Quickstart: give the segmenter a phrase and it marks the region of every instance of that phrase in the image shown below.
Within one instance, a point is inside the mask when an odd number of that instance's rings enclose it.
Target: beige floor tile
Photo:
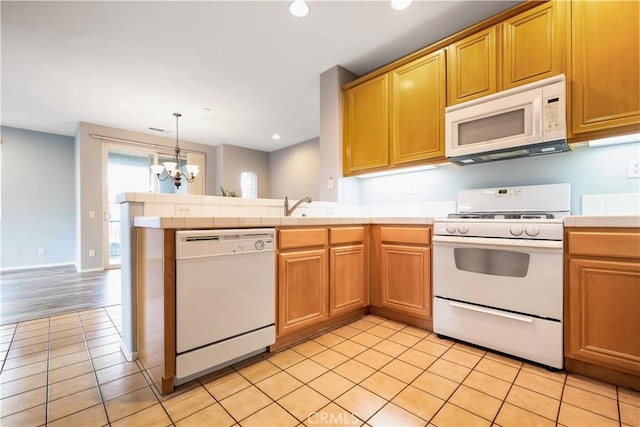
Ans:
[[[49,370],[54,370],[63,367],[71,365],[77,363],[90,360],[89,354],[87,350],[81,350],[81,351],[54,358],[49,358]]]
[[[449,402],[455,405],[481,417],[487,420],[492,421],[500,408],[502,404],[502,401],[486,394],[465,386],[461,385],[450,398]]]
[[[49,371],[49,384],[55,383],[79,376],[88,373],[93,372],[93,367],[90,360],[86,360],[84,361]]]
[[[299,421],[276,403],[271,404],[245,419],[241,421],[242,426],[253,427],[263,427],[267,425],[271,427],[292,427],[298,425]]]
[[[107,425],[107,419],[104,407],[102,403],[98,404],[83,410],[72,414],[49,423],[48,426],[53,427],[97,427]]]
[[[400,392],[392,401],[392,403],[420,417],[425,420],[430,420],[444,404],[445,401],[433,395],[412,386],[409,386]]]
[[[50,325],[49,333],[54,333],[71,329],[75,329],[79,327],[80,327],[80,325],[79,320],[75,320],[73,321],[65,322],[61,322],[53,324]]]
[[[175,424],[178,427],[203,427],[207,426],[216,427],[224,427],[234,425],[235,421],[222,407],[219,403],[217,403],[206,408],[191,415]]]
[[[393,357],[373,349],[368,349],[355,357],[354,360],[365,364],[376,370],[381,368],[388,363],[393,360]]]
[[[286,372],[281,372],[255,384],[262,391],[274,400],[277,400],[295,390],[304,384]]]
[[[441,357],[443,359],[470,368],[474,368],[480,360],[481,356],[461,350],[454,346],[445,352]]]
[[[41,334],[32,337],[21,339],[14,339],[11,344],[11,348],[19,348],[32,345],[41,343],[48,342],[49,339],[48,334],[48,329],[45,330],[43,329]],[[18,335],[20,334],[15,334]]]
[[[389,319],[387,319],[380,323],[381,327],[382,326],[393,329],[399,331],[403,329],[408,325],[405,323]]]
[[[402,330],[402,332],[412,335],[421,339],[423,339],[427,337],[427,336],[431,334],[431,331],[417,327],[409,325]]]
[[[111,422],[113,422],[145,409],[158,403],[158,399],[150,387],[146,387],[105,402],[106,409]]]
[[[388,340],[384,340],[377,344],[372,347],[374,349],[378,351],[393,357],[397,357],[398,356],[408,349],[408,347],[402,345]]]
[[[100,387],[103,399],[106,401],[148,386],[147,380],[141,372],[136,372],[136,373],[101,384]]]
[[[613,399],[575,387],[568,385],[564,387],[564,391],[562,394],[562,401],[572,405],[598,414],[613,419],[618,420],[618,404],[617,400]]]
[[[621,424],[636,427],[640,427],[640,408],[636,406],[621,402],[619,403],[620,417]]]
[[[357,329],[363,331],[365,331],[375,326],[377,324],[361,319],[357,320],[357,321],[349,323],[349,326]]]
[[[330,332],[328,332],[313,338],[313,342],[314,341],[327,347],[331,347],[345,340],[345,338]]]
[[[121,352],[120,347],[120,343],[118,342],[113,343],[89,349],[90,354],[92,358],[96,358],[112,353],[117,352]]]
[[[173,397],[162,401],[162,405],[166,410],[169,415],[174,422],[177,422],[191,415],[192,414],[216,403],[215,399],[207,391],[204,387],[197,383],[197,385],[189,388]]]
[[[640,392],[628,389],[622,387],[618,387],[618,395],[620,401],[634,406],[640,407]]]
[[[428,337],[422,340],[413,346],[413,349],[429,354],[433,356],[439,357],[446,352],[449,348],[449,346],[439,343],[429,339],[432,336],[428,336]]]
[[[485,358],[502,363],[515,368],[519,369],[523,366],[523,362],[509,357],[505,355],[491,352],[486,352]]]
[[[567,375],[565,371],[551,371],[543,367],[531,364],[525,362],[522,367],[522,370],[537,374],[537,375],[563,383],[564,383]]]
[[[46,387],[41,387],[36,389],[8,397],[0,400],[0,414],[5,417],[18,412],[38,406],[46,402]]]
[[[572,374],[568,374],[566,380],[566,384],[578,388],[602,395],[613,399],[617,399],[617,394],[616,387],[610,384],[604,382],[578,375]]]
[[[542,426],[546,427],[547,426],[551,427],[555,426],[555,422],[543,417],[508,403],[504,403],[499,412],[495,420],[495,424],[505,427]]]
[[[99,370],[115,365],[126,362],[126,360],[122,352],[115,352],[117,353],[112,353],[92,359],[95,370]]]
[[[309,383],[308,385],[323,395],[332,400],[336,398],[354,386],[356,384],[342,376],[330,371],[322,375]]]
[[[48,357],[48,353],[45,349],[45,351],[38,352],[18,357],[13,358],[6,360],[4,365],[1,369],[6,370],[17,368],[39,362],[46,361]]]
[[[109,336],[116,334],[119,335],[118,330],[114,327],[102,329],[99,330],[85,333],[85,339],[89,341],[89,340],[93,340],[99,338]]]
[[[333,371],[355,383],[359,383],[363,380],[368,377],[376,371],[368,366],[362,363],[355,360],[350,360],[335,368]]]
[[[335,399],[335,403],[351,412],[353,414],[362,420],[368,419],[386,403],[386,400],[379,396],[359,386],[355,386],[339,397]]]
[[[97,385],[94,372],[89,372],[84,374],[48,385],[48,400],[51,401],[59,399],[68,395],[72,394],[95,387]]]
[[[42,372],[42,373],[22,378],[17,380],[4,383],[0,386],[0,399],[2,399],[15,395],[46,386],[47,382],[47,376],[46,372]]]
[[[387,400],[390,400],[398,394],[402,389],[406,387],[406,384],[382,372],[375,372],[375,373],[360,383],[360,385],[368,390],[373,392]]]
[[[42,404],[29,409],[14,413],[10,415],[6,415],[1,411],[2,416],[0,419],[0,425],[3,427],[14,427],[37,426],[44,425],[46,418],[46,405]]]
[[[101,384],[121,378],[141,371],[140,370],[136,362],[125,362],[120,364],[119,364],[98,370],[96,372],[99,384]]]
[[[598,427],[616,426],[620,425],[617,421],[600,415],[564,402],[562,402],[560,408],[558,423],[570,427],[576,426],[577,427],[585,427],[589,426]]]
[[[439,427],[456,426],[456,427],[463,426],[490,426],[491,422],[454,405],[450,403],[446,403],[438,412],[431,422]]]
[[[291,348],[293,350],[299,353],[308,358],[310,358],[315,355],[327,349],[327,347],[312,340],[308,340]]]
[[[275,353],[269,354],[264,358],[281,369],[285,369],[305,359],[305,357],[298,353],[290,349],[288,349]]]
[[[263,360],[253,363],[238,370],[240,374],[246,378],[253,383],[258,382],[279,372],[282,370],[267,360]]]
[[[381,342],[384,338],[371,334],[367,332],[363,332],[351,338],[350,340],[366,347],[371,347]]]
[[[406,347],[410,347],[414,345],[422,339],[415,336],[407,333],[403,330],[393,335],[388,338],[388,340],[402,345]]]
[[[471,369],[469,368],[440,358],[429,367],[428,371],[439,375],[459,383],[463,381],[467,375],[471,372]]]
[[[333,330],[331,332],[343,338],[348,339],[360,333],[361,333],[361,331],[355,328],[354,328],[347,325]]]
[[[369,314],[365,316],[361,319],[375,324],[379,324],[387,320],[386,318],[373,314]]]
[[[3,384],[7,382],[13,381],[33,375],[40,374],[38,373],[46,372],[47,368],[47,361],[42,361],[12,369],[3,370],[0,374],[0,384]]]
[[[287,369],[286,368],[286,372],[292,375],[302,382],[307,383],[315,378],[316,378],[326,372],[327,372],[327,368],[311,360],[307,359]]]
[[[73,328],[61,331],[55,332],[49,334],[49,339],[52,340],[56,340],[77,335],[81,335],[84,333],[83,332],[80,326]]]
[[[219,402],[230,415],[237,420],[241,420],[245,418],[272,403],[272,400],[255,386],[251,386]]]
[[[506,396],[512,384],[510,383],[477,371],[472,371],[464,381],[463,384],[467,386],[490,395],[499,399],[504,399]]]
[[[17,348],[12,348],[8,351],[7,355],[7,359],[18,357],[33,353],[44,351],[48,350],[48,342],[40,343],[28,346]]]
[[[172,422],[163,408],[160,404],[157,404],[148,408],[124,418],[112,424],[112,427],[134,427],[145,426],[164,427],[172,425]]]
[[[518,407],[542,416],[551,420],[555,420],[557,417],[560,401],[530,390],[521,387],[513,384],[505,401],[510,403]]]
[[[332,369],[343,363],[348,360],[348,357],[331,349],[326,350],[317,354],[310,359],[314,361],[329,369]]]
[[[60,338],[55,340],[51,340],[49,344],[49,349],[51,350],[62,347],[74,344],[80,343],[84,343],[84,335],[73,335],[68,337]]]
[[[381,324],[374,326],[374,327],[367,330],[367,333],[380,337],[385,339],[388,338],[397,332],[397,331],[398,330],[383,326]]]
[[[48,420],[53,421],[86,409],[101,403],[100,394],[97,387],[94,387],[89,389],[74,393],[48,403]]]
[[[278,403],[284,408],[296,417],[299,421],[306,421],[310,415],[324,407],[329,403],[329,399],[308,386],[305,385],[280,399]],[[332,373],[328,373],[324,375],[334,374]],[[320,378],[316,380],[317,382]]]
[[[483,357],[487,352],[485,349],[474,346],[474,345],[461,342],[455,342],[452,347],[456,349],[457,350],[466,351],[464,352],[475,354],[475,355]]]
[[[2,343],[10,342],[13,340],[17,341],[21,340],[49,334],[49,330],[47,326],[43,328],[40,328],[21,332],[4,335],[2,336],[8,338],[1,341]]]
[[[369,420],[368,420],[367,424],[375,427],[378,426],[395,426],[402,427],[419,426],[421,427],[425,425],[425,420],[409,412],[402,408],[397,406],[392,403],[388,403]]]
[[[458,386],[458,383],[445,378],[427,371],[420,375],[411,385],[445,400],[448,399]]]
[[[515,380],[514,384],[546,395],[555,399],[561,400],[560,399],[564,385],[561,383],[532,373],[528,371],[521,370]]]
[[[82,342],[77,343],[53,349],[50,350],[49,354],[49,358],[52,359],[78,352],[86,351],[86,343]]]
[[[335,427],[339,426],[346,427],[346,426],[355,427],[363,425],[363,422],[352,413],[346,409],[334,403],[330,403],[330,404],[316,412],[309,415],[309,417],[304,421],[304,425],[308,427],[318,426],[327,427]]]
[[[485,357],[475,366],[474,370],[484,373],[509,382],[513,382],[516,377],[518,373],[518,368],[498,362],[494,360]]]
[[[425,339],[450,347],[456,344],[456,341],[453,340],[445,337],[441,337],[437,335],[439,334],[434,333],[430,333]]]
[[[347,356],[348,357],[353,358],[367,349],[367,347],[357,343],[350,340],[346,340],[332,347],[332,349]]]
[[[223,376],[204,383],[203,382],[204,387],[219,401],[250,386],[252,384],[237,372],[233,371]]]
[[[91,339],[87,339],[87,345],[89,349],[105,345],[114,343],[118,343],[122,340],[118,333],[114,333],[114,334],[103,336],[97,338]]]
[[[109,328],[113,327],[114,326],[112,322],[109,320],[105,320],[107,321],[97,322],[98,323],[84,324],[83,322],[83,328],[85,332],[91,332],[102,329]]]
[[[408,363],[419,368],[424,369],[428,368],[437,358],[429,354],[410,348],[399,356],[398,355],[398,359]]]

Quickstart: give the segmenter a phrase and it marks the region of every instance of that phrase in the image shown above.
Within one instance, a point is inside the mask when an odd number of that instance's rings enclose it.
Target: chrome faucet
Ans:
[[[291,209],[289,209],[289,204],[288,199],[285,195],[284,204],[284,215],[287,216],[291,216],[291,215],[299,206],[302,202],[310,203],[312,202],[312,198],[307,196],[307,197],[301,199],[297,202],[295,203]]]

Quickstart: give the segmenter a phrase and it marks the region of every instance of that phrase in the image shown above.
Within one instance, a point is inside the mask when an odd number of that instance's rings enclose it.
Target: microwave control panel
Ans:
[[[566,139],[566,107],[564,86],[564,82],[550,85],[543,88],[543,129],[544,141],[552,141],[558,139]]]

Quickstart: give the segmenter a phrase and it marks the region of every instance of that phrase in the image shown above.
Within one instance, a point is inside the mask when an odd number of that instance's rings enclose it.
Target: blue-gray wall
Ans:
[[[538,157],[509,160],[461,167],[454,165],[439,167],[433,170],[364,179],[360,179],[360,204],[402,203],[430,201],[456,200],[458,190],[462,189],[559,183],[571,183],[571,213],[575,215],[581,214],[581,199],[583,195],[615,193],[640,193],[640,179],[627,177],[628,160],[640,160],[640,143],[626,143],[628,144],[598,147],[576,147],[575,151]]]
[[[286,196],[293,201],[308,196],[317,201],[319,197],[319,184],[320,180],[319,173],[319,137],[269,153],[270,181],[270,198],[282,199]]]
[[[1,269],[58,264],[73,264],[75,256],[75,195],[74,172],[74,138],[7,127],[2,127],[1,192],[2,217],[1,222]],[[46,248],[46,255],[38,255],[38,248]]]

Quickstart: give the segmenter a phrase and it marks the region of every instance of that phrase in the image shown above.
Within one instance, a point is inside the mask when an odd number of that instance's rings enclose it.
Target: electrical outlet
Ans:
[[[94,210],[92,210],[88,212],[89,218],[91,219],[95,219],[96,213]]]
[[[635,159],[637,160],[629,160],[628,165],[628,170],[627,177],[630,178],[640,178],[640,159]]]
[[[176,205],[175,208],[175,214],[179,216],[187,215],[191,214],[191,207],[187,205]]]
[[[44,248],[39,248],[38,251],[38,255],[45,255],[46,253],[46,249]]]
[[[94,257],[96,254],[95,250],[89,250],[89,255],[90,257]]]

